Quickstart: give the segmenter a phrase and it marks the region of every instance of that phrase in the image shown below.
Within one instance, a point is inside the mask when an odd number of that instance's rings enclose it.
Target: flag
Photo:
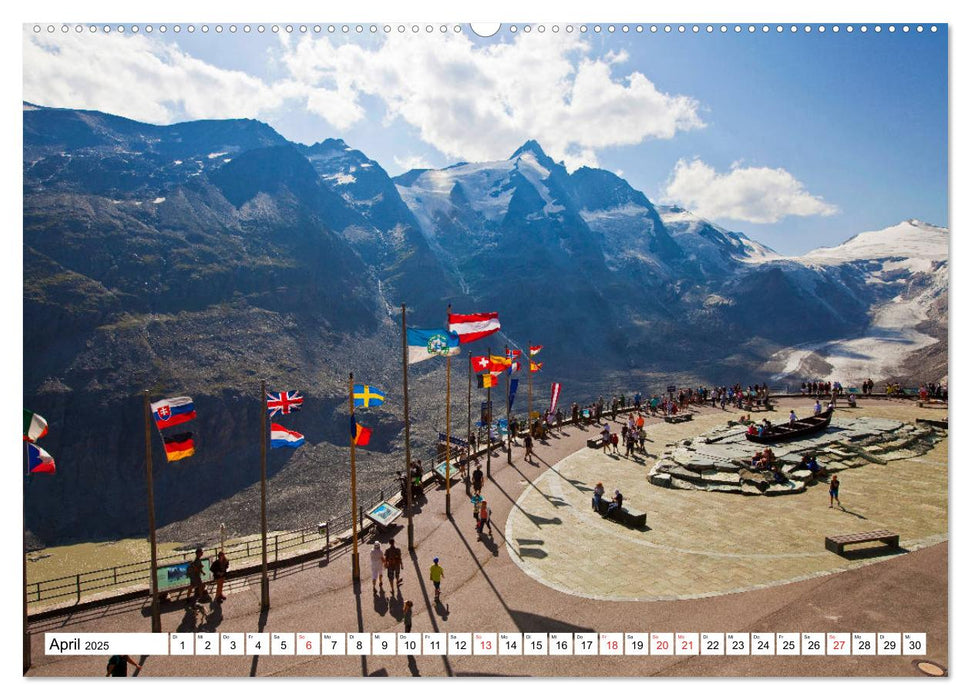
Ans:
[[[509,396],[508,409],[511,413],[516,394],[518,387],[519,379],[511,379],[509,383]]]
[[[285,391],[277,393],[266,392],[266,405],[267,411],[270,416],[274,416],[278,413],[287,414],[301,410],[304,398],[300,395],[299,391]]]
[[[194,455],[194,443],[191,432],[186,432],[163,437],[164,446],[168,462],[179,460]]]
[[[271,423],[270,428],[271,448],[278,448],[287,447],[296,448],[304,444],[305,438],[302,434],[287,429],[279,424]]]
[[[494,355],[490,355],[491,368],[490,371],[495,371],[502,372],[512,365],[512,360],[502,356]]]
[[[537,346],[530,346],[529,351],[530,358],[538,354],[543,348],[542,344]]]
[[[508,367],[506,371],[510,373],[514,372],[518,372],[521,368],[520,362],[516,361],[512,361]]]
[[[506,352],[507,359],[508,358],[514,359],[520,357],[522,353],[521,350],[514,349],[510,351],[507,347]]]
[[[478,388],[487,388],[491,387],[496,386],[497,382],[496,377],[490,373],[481,375],[477,375],[477,384]]]
[[[36,445],[28,444],[28,469],[29,473],[55,473],[55,464],[54,459],[45,451]]]
[[[369,442],[372,430],[358,424],[353,414],[350,418],[350,432],[353,444],[357,446],[366,446]]]
[[[406,339],[408,347],[408,363],[412,364],[436,357],[443,356],[457,355],[460,351],[459,345],[460,341],[459,336],[443,329],[416,329],[408,328],[406,332]]]
[[[494,333],[500,330],[500,324],[497,312],[474,314],[448,314],[448,329],[458,335],[460,343],[469,343]]]
[[[471,362],[474,372],[482,372],[491,369],[492,365],[489,356],[471,356]]]
[[[555,411],[560,393],[561,385],[560,383],[552,383],[551,388],[551,400],[549,412],[550,413],[556,412]]]
[[[151,403],[151,409],[156,425],[159,430],[188,422],[196,418],[193,400],[189,397],[175,397]]]
[[[356,407],[365,407],[378,406],[384,403],[384,392],[370,385],[356,384],[353,387],[353,405]]]
[[[42,416],[26,409],[23,409],[23,440],[30,442],[35,442],[46,435],[48,431],[48,423]]]
[[[543,363],[536,363],[531,360],[530,361],[530,370],[531,372],[535,372],[540,371],[543,365]]]

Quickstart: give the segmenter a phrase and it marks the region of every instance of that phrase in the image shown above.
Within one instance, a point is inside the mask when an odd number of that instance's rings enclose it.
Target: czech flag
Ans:
[[[194,455],[194,443],[191,432],[186,432],[163,437],[164,446],[168,462],[181,460],[190,456]]]
[[[192,420],[196,418],[193,400],[189,397],[175,397],[152,403],[151,410],[158,429],[162,429],[178,425]]]
[[[305,438],[302,434],[287,429],[280,425],[272,422],[270,434],[271,438],[271,448],[280,448],[285,447],[296,448],[304,444]]]
[[[371,435],[371,430],[358,424],[353,414],[350,418],[350,432],[353,444],[357,446],[364,446],[368,445]]]
[[[55,463],[53,458],[45,451],[39,447],[33,444],[28,444],[28,468],[30,473],[55,473]]]

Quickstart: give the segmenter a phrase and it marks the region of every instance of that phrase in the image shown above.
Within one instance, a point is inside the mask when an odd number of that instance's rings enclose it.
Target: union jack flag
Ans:
[[[266,397],[266,403],[267,411],[270,416],[274,416],[278,413],[287,414],[300,410],[303,402],[303,398],[298,391],[286,391],[277,393],[267,392]]]

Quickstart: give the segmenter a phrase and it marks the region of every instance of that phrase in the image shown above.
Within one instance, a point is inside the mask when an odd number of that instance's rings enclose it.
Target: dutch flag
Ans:
[[[301,446],[305,441],[305,437],[299,433],[285,428],[279,424],[271,423],[271,448],[277,448],[286,447],[295,448]]]

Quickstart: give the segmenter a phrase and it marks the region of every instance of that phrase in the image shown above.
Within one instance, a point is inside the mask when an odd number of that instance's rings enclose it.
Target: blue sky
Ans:
[[[388,38],[379,23],[377,33],[335,30],[281,32],[228,32],[203,31],[195,22],[196,33],[146,32],[144,23],[138,35],[34,32],[25,25],[24,99],[50,106],[98,109],[160,124],[198,118],[253,117],[267,122],[289,139],[308,143],[336,136],[368,154],[394,175],[414,166],[442,167],[458,161],[506,158],[526,138],[536,138],[551,156],[573,168],[587,164],[617,172],[657,203],[678,203],[726,227],[743,232],[784,254],[797,254],[912,217],[947,226],[947,27],[904,32],[846,30],[806,31],[747,30],[706,32],[650,31],[592,29],[553,33],[551,24],[511,33],[508,24],[493,38],[449,31],[399,35],[395,23]]]

